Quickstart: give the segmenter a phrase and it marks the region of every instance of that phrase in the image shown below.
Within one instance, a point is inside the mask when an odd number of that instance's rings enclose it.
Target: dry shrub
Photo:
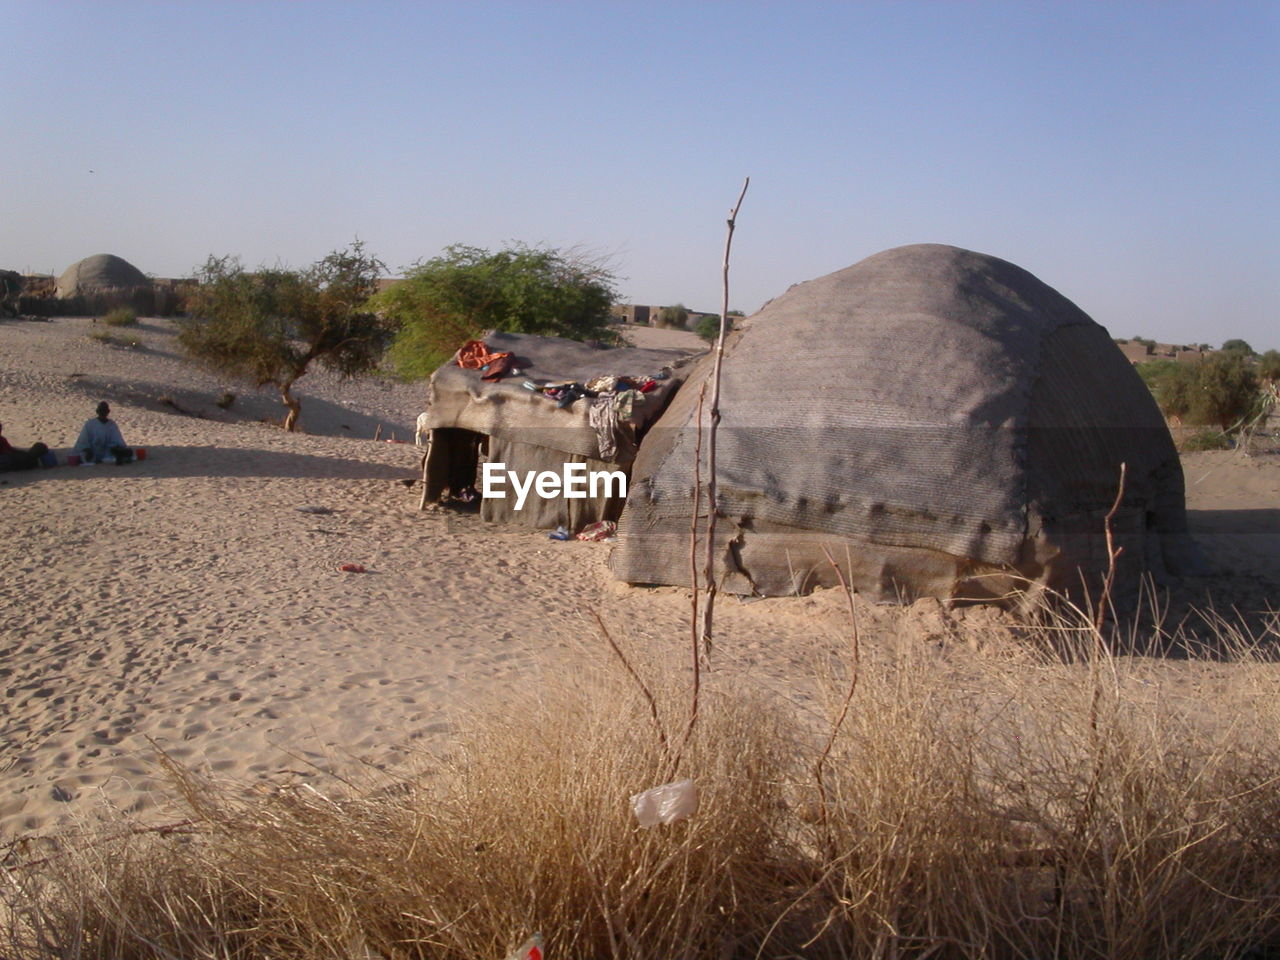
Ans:
[[[786,769],[793,755],[774,710],[749,698],[714,696],[688,747],[683,773],[697,777],[703,803],[692,820],[650,830],[640,829],[629,809],[629,797],[670,775],[644,700],[614,678],[600,677],[550,685],[539,696],[469,719],[456,753],[424,777],[366,797],[328,798],[308,789],[282,791],[267,797],[238,797],[173,769],[200,833],[193,837],[132,836],[84,850],[43,874],[39,912],[44,945],[24,944],[27,955],[105,957],[502,957],[534,930],[543,931],[551,957],[715,955],[723,943],[759,931],[771,913],[779,852],[773,826]],[[685,708],[682,689],[659,695],[675,715]]]
[[[828,915],[813,949],[840,956],[1036,957],[1231,957],[1275,941],[1280,903],[1280,838],[1271,827],[1280,811],[1280,745],[1276,741],[1275,670],[1238,645],[1231,664],[1185,663],[1188,674],[1222,673],[1217,690],[1169,680],[1170,664],[1113,656],[1094,647],[1088,619],[1066,610],[1049,628],[1057,635],[1028,644],[1021,656],[982,660],[979,673],[905,643],[894,665],[862,676],[853,710],[836,740],[824,777],[828,804],[814,825],[813,846],[822,852]]]
[[[963,643],[925,645],[908,632],[864,656],[846,717],[835,731],[713,674],[678,775],[696,778],[702,809],[688,822],[641,830],[628,810],[628,795],[674,777],[647,701],[621,670],[540,685],[533,693],[467,719],[454,752],[423,775],[379,791],[327,797],[306,787],[246,797],[174,769],[197,834],[130,835],[9,873],[20,918],[6,954],[16,957],[369,957],[500,958],[533,931],[542,930],[554,960],[611,957],[842,957],[1125,958],[1261,956],[1276,946],[1280,883],[1280,757],[1277,673],[1240,629],[1221,622],[1220,641],[1236,647],[1232,657],[1176,663],[1106,653],[1084,614],[1065,612],[1022,645],[975,652]],[[668,744],[679,744],[688,711],[687,677],[668,659],[642,666]],[[850,685],[848,675],[832,680],[830,718],[839,715]]]
[[[96,329],[88,333],[89,339],[102,345],[127,349],[136,349],[140,347],[140,340],[132,336],[114,333],[108,330]]]
[[[117,327],[136,326],[138,321],[138,314],[133,308],[125,306],[111,310],[102,317],[102,322],[107,325]]]

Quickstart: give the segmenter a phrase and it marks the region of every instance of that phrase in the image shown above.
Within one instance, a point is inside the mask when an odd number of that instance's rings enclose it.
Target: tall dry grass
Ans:
[[[1277,669],[1252,644],[1235,626],[1220,630],[1230,654],[1175,663],[1099,651],[1086,614],[1066,612],[1013,644],[925,644],[910,630],[866,640],[851,698],[848,657],[829,679],[829,709],[821,720],[722,668],[704,680],[702,706],[679,773],[696,779],[703,801],[696,817],[644,831],[629,812],[628,798],[670,773],[650,705],[624,670],[603,663],[587,680],[546,681],[536,697],[488,708],[463,722],[456,752],[417,777],[340,796],[304,789],[249,795],[172,770],[192,824],[170,834],[144,833],[84,844],[28,866],[7,865],[11,957],[379,957],[500,958],[535,930],[543,932],[550,958],[919,957],[1062,958],[1263,957],[1280,942],[1280,753]],[[673,741],[689,711],[684,641],[673,637],[674,649],[649,660],[628,651]]]

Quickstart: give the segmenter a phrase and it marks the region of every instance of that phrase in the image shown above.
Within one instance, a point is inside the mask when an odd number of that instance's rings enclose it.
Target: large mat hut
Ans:
[[[500,464],[522,476],[543,471],[562,475],[565,464],[585,464],[585,471],[630,472],[639,440],[681,385],[690,365],[688,351],[605,347],[560,338],[489,332],[482,343],[491,355],[511,354],[500,370],[459,365],[462,352],[431,375],[426,421],[430,437],[423,467],[427,501],[470,496],[480,487],[484,463]],[[504,498],[480,498],[481,518],[549,529],[562,525],[573,533],[598,520],[617,520],[625,501],[616,485],[601,484],[582,498],[528,496],[521,508],[509,484]],[[645,388],[624,396],[626,385],[601,382],[601,378],[624,377]],[[572,399],[568,394],[575,383],[580,389]]]
[[[151,280],[137,268],[122,258],[111,254],[98,254],[83,259],[69,266],[58,278],[56,285],[56,298],[63,299],[86,296],[106,290],[130,290],[142,287],[149,288],[152,284]]]
[[[1067,299],[1023,269],[997,258],[944,245],[912,245],[880,253],[841,271],[793,287],[748,320],[728,345],[723,365],[716,574],[725,589],[739,594],[788,595],[835,583],[827,552],[847,571],[858,591],[884,600],[920,597],[991,599],[1017,589],[1094,587],[1107,562],[1103,521],[1117,494],[1122,463],[1127,465],[1124,501],[1113,522],[1117,545],[1123,546],[1121,574],[1162,573],[1176,566],[1188,550],[1182,471],[1169,432],[1149,392],[1103,328]],[[638,584],[688,584],[697,386],[711,371],[702,361],[640,450],[611,566],[618,578]]]

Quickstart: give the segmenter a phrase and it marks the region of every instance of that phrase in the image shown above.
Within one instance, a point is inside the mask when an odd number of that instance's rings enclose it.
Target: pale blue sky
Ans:
[[[186,275],[210,253],[239,253],[247,263],[306,264],[358,236],[394,270],[456,241],[496,248],[509,240],[579,247],[611,258],[626,300],[718,310],[725,215],[746,175],[753,179],[735,235],[731,306],[750,312],[788,287],[904,242],[945,242],[997,255],[1027,268],[1075,301],[1115,335],[1215,343],[1239,335],[1260,349],[1280,346],[1280,3],[963,2],[897,3],[598,2],[586,3],[84,3],[1,0],[0,102],[6,135],[0,154],[0,267],[57,272],[89,253],[116,252],[156,276]]]

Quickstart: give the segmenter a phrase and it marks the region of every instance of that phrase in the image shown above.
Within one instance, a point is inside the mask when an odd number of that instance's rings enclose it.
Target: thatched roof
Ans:
[[[916,245],[886,251],[838,272],[793,287],[747,320],[725,352],[719,456],[719,576],[730,591],[773,595],[802,592],[835,581],[824,548],[850,570],[857,588],[876,596],[990,596],[1023,581],[1068,589],[1105,566],[1102,520],[1115,496],[1122,461],[1128,465],[1125,505],[1115,521],[1129,567],[1161,573],[1182,547],[1186,526],[1181,468],[1166,426],[1148,391],[1104,330],[1071,302],[1026,271],[1004,260],[948,246]],[[612,566],[617,576],[632,583],[687,583],[698,380],[710,372],[706,363],[688,381],[639,452]]]
[[[105,288],[133,288],[151,285],[151,281],[139,270],[121,257],[109,254],[98,254],[81,260],[67,268],[57,279],[56,296],[62,299],[78,296]]]

